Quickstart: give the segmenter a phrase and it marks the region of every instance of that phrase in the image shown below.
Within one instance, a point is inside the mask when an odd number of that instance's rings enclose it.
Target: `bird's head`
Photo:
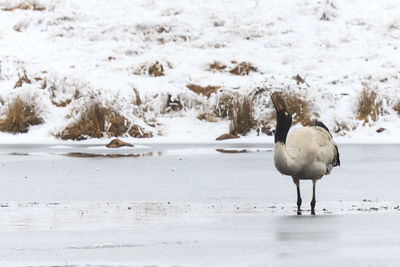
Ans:
[[[270,96],[277,113],[276,116],[277,123],[276,128],[275,139],[275,143],[280,142],[284,143],[286,142],[286,138],[292,123],[292,115],[283,107],[276,100],[275,96],[271,93],[270,92]]]

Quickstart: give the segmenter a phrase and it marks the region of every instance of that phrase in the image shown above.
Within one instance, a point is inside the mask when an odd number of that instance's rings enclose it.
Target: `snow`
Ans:
[[[106,0],[90,1],[6,0],[1,2],[0,31],[0,99],[2,114],[6,109],[7,103],[18,94],[36,103],[45,119],[45,124],[31,128],[29,133],[20,135],[1,134],[1,143],[21,143],[34,142],[58,144],[54,136],[72,121],[82,106],[94,97],[105,105],[117,109],[129,120],[144,127],[155,135],[154,142],[211,142],[218,136],[229,131],[229,122],[223,119],[216,122],[198,121],[197,115],[215,108],[217,99],[224,94],[252,95],[258,87],[276,90],[284,89],[304,96],[329,128],[334,129],[337,122],[343,122],[355,129],[339,139],[344,143],[399,143],[400,118],[393,109],[400,93],[398,40],[400,36],[397,1],[389,0],[382,3],[370,0],[336,1],[286,1],[281,3],[270,1],[169,1],[158,2],[150,0],[130,1],[112,1]],[[364,84],[377,91],[385,112],[375,121],[364,124],[355,118],[355,104]],[[231,61],[252,63],[258,70],[246,76],[238,76],[225,72],[220,73],[208,71],[208,65],[216,60],[233,68]],[[222,86],[222,92],[209,98],[197,95],[185,88],[188,83]],[[164,65],[165,76],[157,77],[135,74],[143,64],[150,64],[157,61]],[[182,111],[163,112],[168,94],[180,100],[184,107]],[[271,104],[256,105],[256,119],[263,120],[273,111]],[[12,11],[3,11],[22,3],[34,3],[45,8],[41,11],[16,9]],[[32,82],[13,89],[14,85],[25,69]],[[132,105],[135,95],[133,88],[137,89],[147,111]],[[50,101],[59,102],[73,99],[67,107],[56,107]],[[307,83],[297,85],[293,77],[299,74]],[[156,129],[146,125],[149,120],[157,121]],[[375,133],[380,126],[386,129],[382,134]],[[75,91],[79,92],[80,98],[74,99]],[[48,83],[41,89],[44,80]],[[254,137],[243,137],[251,141]]]
[[[400,260],[398,251],[400,236],[398,229],[400,199],[398,177],[400,118],[393,108],[400,96],[400,58],[398,43],[400,36],[399,6],[397,0],[376,1],[370,0],[277,1],[143,0],[132,1],[88,0],[2,0],[0,6],[0,121],[9,103],[17,96],[33,102],[45,120],[44,124],[31,127],[25,135],[0,132],[0,266],[335,266],[395,266]],[[254,107],[257,121],[267,121],[273,110],[267,92],[285,90],[302,96],[311,104],[313,117],[319,117],[332,131],[342,122],[352,129],[344,135],[334,132],[334,139],[339,144],[342,166],[317,183],[317,216],[308,216],[312,184],[301,182],[304,216],[296,216],[295,189],[290,178],[281,176],[273,167],[272,136],[252,132],[237,139],[216,141],[216,137],[229,131],[229,121],[222,118],[209,122],[198,119],[198,115],[217,111],[219,101],[224,98],[253,95],[260,88],[264,88]],[[83,106],[94,100],[117,110],[128,120],[152,132],[155,137],[147,139],[122,138],[135,146],[111,149],[105,147],[111,138],[92,139],[81,141],[63,141],[54,137],[77,117]],[[355,118],[355,105],[363,86],[375,89],[382,102],[382,112],[377,121],[363,122]],[[258,69],[245,76],[207,70],[215,60],[226,65],[228,70],[244,60]],[[222,87],[208,98],[194,93],[185,86],[190,83]],[[164,67],[164,76],[152,77],[142,68],[159,61]],[[168,96],[182,103],[182,110],[168,110]],[[34,5],[45,10],[6,10],[23,4]],[[73,152],[105,156],[92,158],[71,157]],[[25,73],[31,82],[15,88],[16,83]],[[292,78],[299,74],[307,82],[299,84]],[[120,154],[131,157],[107,158],[108,154]],[[136,89],[143,105],[136,105]],[[64,108],[54,105],[70,101]],[[375,131],[382,127],[386,129],[381,134]]]

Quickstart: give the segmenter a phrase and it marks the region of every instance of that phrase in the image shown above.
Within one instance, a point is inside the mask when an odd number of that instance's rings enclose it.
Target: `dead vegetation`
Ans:
[[[335,124],[333,128],[333,132],[338,136],[342,136],[347,135],[345,134],[351,130],[351,128],[347,123],[343,121],[335,120]]]
[[[231,74],[238,75],[243,75],[241,76],[250,75],[248,74],[252,71],[256,72],[257,70],[258,69],[249,63],[247,62],[242,62],[237,64],[229,71]]]
[[[126,118],[117,111],[112,108],[105,107],[97,102],[91,103],[84,107],[84,108],[76,121],[66,127],[58,136],[60,138],[64,140],[84,140],[90,137],[94,138],[111,137],[115,137],[122,136],[127,133],[132,136],[137,138],[148,137],[152,137],[151,133],[136,125],[130,125]]]
[[[218,86],[210,86],[203,87],[199,85],[193,84],[187,84],[186,87],[192,91],[198,94],[205,95],[203,96],[210,97],[211,94],[216,92],[216,91],[222,87]]]
[[[393,108],[397,113],[400,117],[400,100],[398,100],[396,104],[395,104]]]
[[[23,0],[18,2],[13,5],[10,5],[2,9],[4,11],[27,10],[39,11],[43,11],[46,9],[43,5],[39,3],[35,0]]]
[[[24,101],[20,97],[16,97],[9,103],[7,109],[5,113],[5,117],[0,123],[0,131],[12,133],[24,133],[28,132],[30,126],[42,124],[44,121],[42,117],[38,113],[36,106],[33,102]]]
[[[228,72],[235,75],[240,75],[242,76],[249,75],[250,72],[256,72],[257,68],[252,65],[253,64],[247,62],[243,62],[237,63],[236,61],[232,61],[230,62],[231,64],[229,70],[227,65],[218,61],[214,61],[213,63],[209,63],[208,66],[208,70],[214,72]]]
[[[22,69],[22,74],[18,73],[18,76],[19,78],[13,88],[22,87],[22,86],[24,83],[31,84],[31,80],[27,77],[26,70],[24,69]]]
[[[153,63],[147,63],[143,64],[134,71],[134,74],[139,75],[148,75],[154,77],[158,77],[166,75],[164,73],[165,69],[164,65],[157,61]],[[171,66],[168,62],[167,64],[170,69],[171,67]]]
[[[379,115],[383,112],[382,103],[382,99],[379,99],[377,93],[369,87],[364,83],[363,85],[363,89],[360,94],[357,100],[356,107],[356,118],[359,120],[363,120],[365,124],[366,123],[371,119],[375,122],[377,120]]]
[[[247,97],[238,97],[233,100],[229,113],[231,121],[230,128],[230,133],[236,135],[245,135],[252,129],[256,126],[256,123],[253,116],[253,107],[251,99]]]
[[[109,143],[105,146],[108,148],[119,148],[124,146],[133,147],[134,145],[123,141],[119,139],[115,138],[117,139],[114,139]]]
[[[227,67],[226,65],[220,62],[216,61],[213,61],[215,62],[209,64],[209,70],[215,72],[220,72],[224,71]]]
[[[276,92],[272,93],[276,100],[279,105],[287,110],[290,114],[294,115],[293,118],[293,124],[300,123],[305,126],[313,125],[313,121],[311,119],[311,111],[309,102],[305,101],[300,96],[293,93],[283,92],[285,91]]]
[[[168,94],[167,99],[166,107],[163,111],[162,113],[165,113],[171,111],[177,111],[182,110],[183,106],[181,102],[179,97],[173,97],[172,95]]]
[[[236,139],[240,137],[239,136],[234,134],[228,133],[227,134],[223,134],[216,138],[217,141],[232,139]]]
[[[219,121],[218,118],[210,114],[206,113],[202,113],[197,116],[197,119],[202,121],[203,120],[209,122],[217,122]]]

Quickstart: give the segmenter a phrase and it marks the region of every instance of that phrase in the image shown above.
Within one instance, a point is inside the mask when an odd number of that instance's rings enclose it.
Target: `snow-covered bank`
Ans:
[[[393,107],[400,98],[400,56],[398,42],[400,37],[399,6],[396,0],[382,2],[357,0],[351,1],[233,1],[154,1],[150,0],[126,1],[6,0],[0,3],[0,108],[3,115],[9,102],[17,95],[34,101],[44,119],[44,124],[32,127],[28,133],[15,136],[1,133],[2,143],[18,143],[33,140],[44,143],[60,143],[52,137],[74,120],[84,105],[94,99],[121,112],[126,119],[153,133],[155,142],[173,142],[189,140],[193,142],[211,142],[218,136],[229,131],[229,121],[217,117],[214,122],[199,121],[197,115],[217,112],[222,98],[237,95],[251,95],[261,88],[269,90],[286,90],[298,94],[311,104],[311,115],[319,118],[340,135],[344,133],[340,128],[346,124],[350,131],[338,142],[399,143],[395,136],[400,133],[400,119]],[[371,121],[365,125],[355,118],[355,102],[364,85],[376,90],[382,102],[382,112],[377,121]],[[255,114],[257,121],[269,120],[272,110],[266,90],[257,100]],[[220,90],[209,97],[196,94],[185,87],[189,84],[220,86]],[[235,75],[228,72],[239,62],[248,62],[257,69],[246,75]],[[155,77],[147,73],[146,68],[156,62],[162,64],[164,76]],[[218,62],[227,66],[221,71],[211,71],[209,63]],[[15,88],[17,81],[26,74],[30,83],[24,82]],[[170,100],[180,104],[178,111],[171,111]],[[138,91],[142,105],[137,107],[137,95],[133,87]],[[294,79],[297,75],[304,78],[304,82]],[[382,127],[387,130],[378,134],[376,130]]]

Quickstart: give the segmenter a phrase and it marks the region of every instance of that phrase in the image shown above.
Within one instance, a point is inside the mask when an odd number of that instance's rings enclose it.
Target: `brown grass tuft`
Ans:
[[[298,74],[295,76],[291,78],[294,79],[296,81],[297,85],[299,85],[305,83],[305,79],[303,78]]]
[[[142,99],[141,101],[140,95],[137,89],[135,88],[133,88],[133,90],[135,94],[135,103],[133,104],[140,106],[142,103]]]
[[[213,63],[209,64],[209,69],[210,71],[219,72],[223,71],[228,67],[225,64],[215,61]]]
[[[131,125],[131,127],[128,133],[131,136],[137,138],[149,138],[153,137],[153,135],[152,133],[145,130],[141,127],[137,125]]]
[[[164,76],[164,69],[162,64],[157,61],[155,63],[151,65],[148,69],[148,74],[151,76],[157,77],[160,76]]]
[[[70,139],[75,140],[84,140],[89,137],[96,138],[100,138],[105,136],[116,137],[121,136],[127,133],[134,137],[148,137],[152,134],[148,133],[143,129],[135,125],[129,126],[126,118],[122,116],[119,112],[111,108],[104,107],[99,102],[93,102],[84,108],[77,121],[66,127],[58,136],[60,138],[66,140]]]
[[[23,69],[23,73],[22,75],[18,74],[19,78],[17,82],[16,83],[13,88],[16,89],[14,88],[20,87],[25,83],[31,84],[31,80],[27,77],[26,71],[27,70]]]
[[[274,92],[273,94],[279,105],[280,105],[293,115],[294,114],[293,120],[293,124],[300,123],[305,126],[313,125],[313,122],[310,117],[311,117],[310,107],[308,102],[302,99],[298,96],[296,94],[284,92]]]
[[[197,116],[198,121],[199,120],[203,120],[209,122],[218,122],[218,118],[212,115],[206,113],[202,113]]]
[[[173,111],[177,111],[182,110],[183,106],[179,98],[180,97],[177,97],[173,99],[172,96],[173,95],[168,94],[168,96],[165,110],[164,111],[164,112]]]
[[[229,72],[235,75],[243,75],[241,76],[247,75],[252,71],[256,72],[257,70],[257,68],[256,68],[249,63],[245,62],[241,62],[231,69]]]
[[[211,94],[216,92],[220,87],[220,86],[210,86],[203,87],[199,85],[193,84],[187,84],[186,87],[192,91],[198,94],[201,94],[207,97],[209,97]]]
[[[399,99],[393,108],[398,114],[400,117],[400,101]]]
[[[28,0],[24,1],[22,1],[19,3],[12,6],[7,7],[2,9],[4,11],[13,11],[18,9],[21,10],[27,10],[40,11],[44,11],[45,9],[46,8],[42,5],[33,0],[28,1]]]
[[[34,103],[30,103],[22,100],[20,97],[16,97],[8,106],[5,119],[1,121],[0,126],[0,131],[8,132],[13,133],[24,133],[28,132],[30,125],[36,125],[41,124],[45,121],[38,115],[37,109]]]
[[[231,120],[230,129],[230,133],[236,135],[246,135],[256,124],[253,115],[253,105],[251,99],[247,97],[237,97],[232,103],[229,114]]]
[[[351,130],[351,127],[343,121],[341,121],[335,120],[335,124],[333,128],[333,132],[337,135],[342,136],[347,135],[345,134]]]
[[[368,122],[370,117],[373,121],[376,121],[378,117],[382,112],[382,100],[377,98],[379,97],[378,96],[376,92],[370,88],[365,84],[363,84],[364,87],[359,96],[357,100],[356,109],[356,118],[360,120],[364,120],[364,124]]]

